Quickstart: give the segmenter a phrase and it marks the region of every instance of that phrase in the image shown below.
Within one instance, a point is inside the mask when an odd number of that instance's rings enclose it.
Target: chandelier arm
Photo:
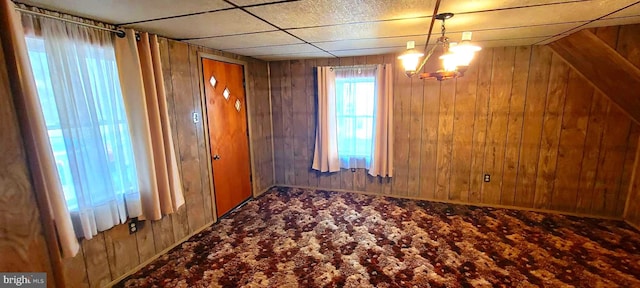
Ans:
[[[420,65],[419,66],[415,71],[419,71],[422,70],[427,61],[428,61],[435,51],[435,49],[439,46],[436,44],[426,53],[424,58]],[[426,50],[426,45],[425,47],[425,52]]]

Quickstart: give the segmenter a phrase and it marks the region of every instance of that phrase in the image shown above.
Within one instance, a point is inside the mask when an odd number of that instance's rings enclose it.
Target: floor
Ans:
[[[448,204],[345,193],[287,188],[274,188],[169,252],[120,283],[115,287],[502,287],[640,287],[640,233],[623,222],[512,210]]]

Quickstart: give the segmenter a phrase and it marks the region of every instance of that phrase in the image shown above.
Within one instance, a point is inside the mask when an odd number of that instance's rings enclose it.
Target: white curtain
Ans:
[[[114,53],[112,33],[42,17],[37,17],[24,14],[22,18],[25,27],[29,56],[35,77],[37,89],[48,132],[51,147],[53,151],[60,183],[63,188],[67,206],[70,212],[76,236],[90,239],[99,231],[103,231],[126,221],[127,217],[141,216],[140,198],[131,140],[120,87]]]
[[[339,67],[335,68],[335,87],[337,96],[336,99],[336,107],[338,154],[340,161],[340,167],[345,169],[356,168],[364,168],[369,169],[371,160],[373,141],[373,131],[376,101],[376,66],[369,66],[365,67],[343,68]]]
[[[376,74],[376,104],[374,134],[371,162],[369,169],[369,174],[373,176],[389,177],[393,177],[393,144],[394,140],[393,119],[393,104],[394,100],[393,89],[393,75],[394,77],[393,66],[390,64],[379,65]]]
[[[335,172],[340,170],[340,162],[338,155],[336,120],[336,104],[335,73],[331,67],[317,67],[317,105],[318,109],[315,148],[312,168],[322,172]]]
[[[134,145],[134,153],[138,167],[138,180],[142,202],[143,215],[146,219],[159,220],[164,215],[176,212],[185,203],[176,154],[175,145],[173,141],[168,112],[157,36],[142,32],[139,33],[139,42],[133,29],[127,29],[125,38],[116,38],[115,47],[124,99]]]

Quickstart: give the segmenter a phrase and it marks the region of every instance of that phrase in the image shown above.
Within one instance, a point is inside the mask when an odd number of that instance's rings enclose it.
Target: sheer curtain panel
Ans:
[[[113,45],[113,34],[107,32],[57,20],[24,14],[22,20],[26,33],[26,41],[41,107],[32,113],[38,113],[44,116],[48,138],[58,176],[58,181],[64,192],[67,209],[71,216],[76,236],[90,239],[98,233],[126,221],[128,217],[136,217],[141,215],[140,199],[137,176],[130,134],[120,87]]]
[[[375,91],[377,66],[368,66],[366,67],[338,67],[334,68],[336,76],[335,80],[336,92],[336,108],[338,153],[340,161],[340,167],[345,169],[358,168],[364,168],[369,169],[371,160],[373,140],[373,128],[375,112],[376,95]]]
[[[136,31],[127,28],[125,38],[116,38],[116,54],[120,71],[120,79],[134,144],[134,152],[138,169],[139,181],[143,212],[146,219],[158,220],[164,215],[176,212],[185,202],[168,113],[157,35],[139,32],[140,41],[136,41]]]

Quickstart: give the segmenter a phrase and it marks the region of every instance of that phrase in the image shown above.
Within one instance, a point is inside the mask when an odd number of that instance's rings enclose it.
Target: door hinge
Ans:
[[[197,112],[193,112],[192,115],[193,124],[194,123],[199,123],[200,120],[199,115]]]
[[[250,182],[254,182],[251,180],[253,180],[252,178],[252,174],[249,175],[250,181]]]

